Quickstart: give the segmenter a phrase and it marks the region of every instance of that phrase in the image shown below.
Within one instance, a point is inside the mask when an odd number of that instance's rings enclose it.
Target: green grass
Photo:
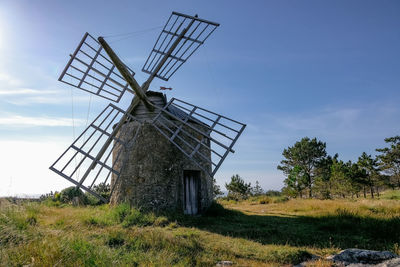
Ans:
[[[51,266],[55,265],[68,266],[213,266],[220,260],[229,260],[240,266],[274,266],[295,264],[307,259],[312,254],[324,256],[346,248],[354,247],[378,250],[387,250],[399,253],[400,214],[400,201],[390,197],[383,197],[397,192],[383,194],[380,200],[308,200],[304,199],[290,200],[273,197],[266,199],[256,198],[241,202],[226,201],[213,205],[205,215],[193,217],[176,214],[157,214],[140,211],[123,204],[112,208],[106,205],[91,207],[74,207],[66,205],[51,206],[44,203],[29,203],[13,204],[0,198],[0,265],[9,266]],[[326,261],[318,261],[317,266],[330,266]]]
[[[383,192],[380,197],[382,199],[383,199],[400,200],[400,190],[388,190],[390,191]]]

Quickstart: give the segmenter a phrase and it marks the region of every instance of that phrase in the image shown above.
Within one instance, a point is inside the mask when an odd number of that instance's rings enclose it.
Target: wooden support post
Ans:
[[[153,111],[154,111],[154,106],[147,98],[147,97],[144,92],[146,90],[142,90],[142,88],[132,76],[119,58],[104,39],[103,37],[98,37],[98,40],[116,67],[124,78],[135,92],[136,96],[142,100],[148,110]]]

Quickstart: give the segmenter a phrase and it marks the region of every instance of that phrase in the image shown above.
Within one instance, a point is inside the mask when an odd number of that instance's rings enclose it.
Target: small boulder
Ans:
[[[400,257],[399,257],[388,260],[378,264],[366,264],[358,263],[347,265],[347,267],[399,267],[400,265]]]
[[[370,264],[375,265],[394,258],[398,257],[397,255],[391,252],[387,251],[378,251],[368,250],[356,249],[352,248],[354,249],[349,249],[343,250],[339,253],[335,255],[329,256],[327,258],[328,260],[332,260],[333,262],[345,265],[356,264]],[[354,267],[359,265],[353,265]]]

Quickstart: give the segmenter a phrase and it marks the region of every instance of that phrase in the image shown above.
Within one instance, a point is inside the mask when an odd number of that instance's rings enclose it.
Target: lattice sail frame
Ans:
[[[70,59],[59,78],[59,81],[104,98],[115,102],[119,102],[126,90],[133,93],[132,89],[128,85],[128,84],[118,71],[98,41],[88,33],[85,33],[80,43],[72,55],[70,55]],[[135,73],[127,67],[133,77]]]
[[[161,109],[152,122],[153,126],[182,152],[204,171],[213,177],[229,153],[234,151],[232,148],[247,125],[224,116],[173,97],[162,110]],[[205,161],[212,167],[209,169],[204,166]]]
[[[118,160],[123,150],[131,149],[134,144],[142,123],[128,113],[129,108],[125,111],[110,103],[50,168],[52,170],[77,186],[89,192],[104,202],[109,201],[94,191],[93,186],[100,183],[107,183],[111,177],[118,180],[128,157]],[[161,109],[156,107],[159,111],[152,123],[157,130],[203,170],[211,176],[214,176],[229,152],[234,152],[232,148],[244,129],[246,125],[221,115],[178,99],[173,98]],[[142,71],[151,74],[147,83],[147,89],[154,76],[167,81],[205,41],[220,24],[176,12],[172,12],[143,67]],[[128,84],[118,71],[98,41],[86,32],[59,78],[60,81],[85,91],[118,103],[126,91],[134,93]],[[135,137],[127,143],[120,140],[112,129],[119,129],[122,124],[131,121],[139,122],[139,127],[130,129],[136,133],[123,133]],[[118,146],[122,146],[117,155],[113,155],[114,149]],[[133,78],[135,73],[127,67]],[[111,190],[110,197],[116,184],[116,180]],[[209,168],[202,163],[208,163]],[[106,153],[101,152],[104,148]],[[192,125],[196,123],[198,127]]]
[[[190,16],[176,12],[172,12],[172,13],[160,34],[141,71],[152,75],[162,58],[167,54],[176,39],[183,33],[184,29],[188,28],[182,39],[167,60],[163,66],[154,76],[163,80],[168,81],[169,79],[205,41],[214,31],[220,24],[213,22],[198,18],[197,16]]]
[[[137,121],[134,117],[125,111],[110,103],[97,117],[53,164],[50,168],[52,170],[77,186],[87,191],[106,203],[108,200],[94,191],[93,186],[100,183],[106,184],[112,175],[114,179],[118,180],[127,159],[118,160],[123,150],[131,149],[135,142],[137,134],[141,127],[136,128],[135,133],[129,132],[134,138],[127,143],[123,141],[116,136],[112,136],[113,144],[109,145],[107,149],[100,159],[96,161],[95,167],[91,170],[91,166],[106,140],[111,137],[112,130],[125,122]],[[113,155],[114,149],[122,145],[124,149],[119,149],[118,154]],[[80,177],[80,174],[83,174],[90,169],[88,177]],[[126,120],[121,120],[124,115],[126,115]],[[110,196],[115,188],[112,187]],[[116,165],[117,162],[122,162],[122,164]]]

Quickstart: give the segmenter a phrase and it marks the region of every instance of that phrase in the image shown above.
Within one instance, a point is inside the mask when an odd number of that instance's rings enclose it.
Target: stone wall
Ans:
[[[201,171],[200,202],[200,209],[203,211],[208,208],[213,199],[213,181],[211,177],[183,154],[180,150],[155,129],[149,122],[143,121],[138,133],[136,141],[129,149],[123,150],[121,155],[115,164],[120,165],[125,158],[127,161],[122,170],[120,177],[117,182],[115,176],[112,177],[111,185],[116,186],[110,200],[111,204],[115,204],[127,202],[134,206],[152,210],[172,210],[182,212],[183,210],[184,193],[183,184],[183,174],[184,170],[196,170]],[[123,126],[118,137],[126,141],[132,139],[140,122],[130,122]],[[115,161],[116,156],[123,147],[119,146],[113,150],[113,160]],[[211,170],[210,164],[205,161],[201,163],[206,169]],[[203,148],[201,151],[210,157],[210,152]],[[192,123],[192,127],[202,127],[197,124]],[[187,130],[194,131],[185,126],[183,127]]]

